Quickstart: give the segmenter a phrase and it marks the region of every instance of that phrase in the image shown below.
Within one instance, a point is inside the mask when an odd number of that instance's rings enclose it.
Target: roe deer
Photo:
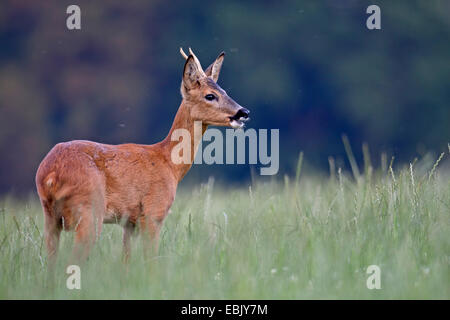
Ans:
[[[54,261],[58,248],[60,234],[62,230],[75,232],[74,256],[78,259],[85,260],[91,248],[101,231],[103,223],[121,223],[124,229],[123,238],[124,257],[127,261],[130,253],[130,239],[137,225],[144,240],[146,251],[156,253],[158,249],[158,239],[161,226],[174,200],[178,184],[191,167],[198,145],[194,145],[194,121],[202,121],[202,135],[209,125],[224,126],[239,128],[243,126],[243,121],[248,120],[249,111],[235,102],[216,84],[224,58],[224,52],[204,71],[190,48],[188,57],[180,47],[180,52],[185,59],[181,88],[182,101],[167,137],[160,142],[152,145],[129,144],[111,145],[79,140],[61,143],[54,146],[40,164],[36,176],[36,184],[45,219],[45,239],[50,265]],[[187,129],[191,134],[191,163],[176,164],[171,159],[171,151],[179,141],[172,141],[171,136],[175,129]]]

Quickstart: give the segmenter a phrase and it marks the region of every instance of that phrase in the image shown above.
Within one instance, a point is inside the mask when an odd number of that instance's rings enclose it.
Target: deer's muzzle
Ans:
[[[249,115],[250,111],[248,109],[244,108],[240,108],[234,116],[230,117],[230,125],[234,128],[241,128],[244,126],[244,122],[250,120]]]

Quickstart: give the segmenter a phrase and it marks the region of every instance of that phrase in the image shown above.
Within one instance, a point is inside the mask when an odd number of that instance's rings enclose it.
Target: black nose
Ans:
[[[249,116],[250,111],[249,110],[245,108],[240,108],[242,109],[239,109],[235,116],[232,118],[236,119],[240,119],[241,117],[245,119],[247,119]]]

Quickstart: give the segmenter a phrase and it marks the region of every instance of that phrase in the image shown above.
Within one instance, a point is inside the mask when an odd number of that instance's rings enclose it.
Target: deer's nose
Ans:
[[[232,118],[237,119],[243,118],[246,119],[250,116],[249,115],[250,111],[249,110],[245,108],[241,108],[241,110],[240,108],[234,117]]]

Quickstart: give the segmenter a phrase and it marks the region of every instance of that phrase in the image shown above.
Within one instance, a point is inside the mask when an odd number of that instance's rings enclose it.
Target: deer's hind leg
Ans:
[[[76,225],[74,226],[75,236],[73,254],[74,260],[82,262],[87,259],[91,249],[100,236],[102,229],[103,221],[105,214],[105,208],[100,197],[84,203],[73,209],[77,212],[75,221],[71,221]]]
[[[49,265],[50,269],[54,266],[59,245],[60,236],[62,229],[61,220],[54,216],[52,212],[47,203],[43,203],[44,217],[44,230],[45,240]]]

